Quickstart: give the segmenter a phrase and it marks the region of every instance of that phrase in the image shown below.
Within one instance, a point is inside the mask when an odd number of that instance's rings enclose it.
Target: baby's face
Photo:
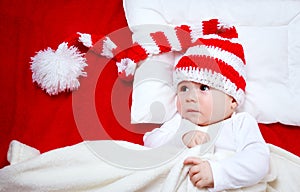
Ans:
[[[177,92],[177,107],[178,111],[184,119],[189,120],[195,124],[203,126],[215,123],[220,121],[226,119],[231,116],[235,109],[237,105],[234,99],[221,91],[214,89],[202,84],[189,81],[183,81],[178,85]]]

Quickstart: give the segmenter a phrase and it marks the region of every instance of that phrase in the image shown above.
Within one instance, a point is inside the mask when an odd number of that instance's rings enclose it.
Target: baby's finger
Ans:
[[[195,141],[194,139],[196,145],[202,144],[202,140],[201,136],[199,136],[195,137]]]
[[[203,179],[199,178],[201,179],[196,180],[198,181],[194,183],[195,186],[200,189],[206,187],[207,187],[207,181]]]
[[[189,173],[189,174],[191,178],[195,175],[198,174],[199,175],[201,171],[200,166],[196,165],[195,165],[191,167],[190,166]]]
[[[194,140],[193,140],[189,141],[189,143],[187,145],[188,148],[191,148],[195,146]]]
[[[201,174],[195,174],[191,176],[190,174],[190,179],[193,184],[193,185],[197,186],[196,185],[201,179]]]
[[[189,157],[184,160],[184,165],[196,165],[202,162],[202,160],[196,157]]]

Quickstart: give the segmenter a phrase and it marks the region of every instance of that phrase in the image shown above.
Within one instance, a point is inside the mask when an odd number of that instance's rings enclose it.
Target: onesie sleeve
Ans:
[[[256,121],[253,117],[246,113],[241,116],[237,118],[236,122],[233,122],[233,127],[235,138],[236,153],[232,156],[228,158],[218,161],[209,161],[212,169],[214,181],[214,188],[208,190],[210,191],[221,191],[225,189],[231,189],[245,187],[253,185],[258,183],[265,177],[268,172],[269,168],[269,149],[262,136],[259,129],[258,125]]]
[[[166,122],[159,128],[154,129],[150,132],[145,133],[144,138],[143,136],[144,146],[152,148],[155,148],[161,146],[165,144],[172,139],[178,130],[180,125],[181,119],[180,115],[179,114],[175,114],[173,118],[170,120]]]

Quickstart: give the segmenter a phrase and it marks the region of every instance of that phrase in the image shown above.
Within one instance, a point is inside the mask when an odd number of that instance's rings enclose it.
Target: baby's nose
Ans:
[[[199,99],[198,96],[194,90],[190,90],[192,91],[189,91],[186,97],[186,101],[190,102],[194,102],[198,100]]]

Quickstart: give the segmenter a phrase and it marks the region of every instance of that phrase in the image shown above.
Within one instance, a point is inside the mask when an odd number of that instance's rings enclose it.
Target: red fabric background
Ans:
[[[47,1],[33,0],[29,1],[17,0],[1,0],[0,5],[0,56],[1,60],[0,79],[1,96],[0,101],[0,168],[8,164],[6,157],[9,142],[14,139],[34,147],[43,152],[53,149],[77,143],[85,139],[97,139],[101,138],[90,129],[87,122],[86,134],[78,130],[73,114],[71,93],[64,93],[57,96],[49,96],[35,84],[32,83],[30,67],[30,57],[34,56],[37,51],[50,47],[54,49],[69,36],[77,32],[104,34],[108,34],[127,26],[121,0],[108,1],[94,0],[71,0],[67,1],[55,0]],[[142,143],[142,132],[148,130],[154,126],[148,125],[142,127],[129,125],[129,115],[128,110],[130,103],[131,84],[122,82],[117,79],[116,68],[111,61],[103,68],[102,74],[99,78],[95,93],[95,102],[98,115],[110,138],[126,140],[137,143]],[[269,142],[282,147],[300,156],[300,151],[297,140],[300,135],[300,127],[285,126],[278,124],[271,125],[260,125],[264,137]],[[118,85],[117,94],[119,99],[114,99],[114,105],[118,106],[118,112],[122,117],[122,122],[118,122],[112,109],[112,87],[116,84]],[[126,32],[123,37],[127,40],[131,39],[130,33]],[[91,59],[106,61],[95,56]],[[84,81],[88,81],[86,77]]]

